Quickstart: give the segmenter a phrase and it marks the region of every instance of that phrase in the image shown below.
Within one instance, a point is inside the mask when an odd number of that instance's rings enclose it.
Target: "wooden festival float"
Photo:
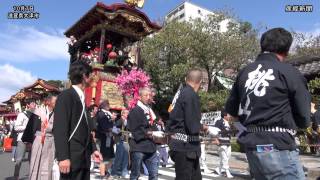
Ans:
[[[141,0],[137,2],[127,0],[127,4],[118,4],[106,5],[100,2],[93,7],[72,26],[64,33],[70,40],[69,42],[70,64],[76,61],[84,61],[91,65],[94,71],[93,82],[91,87],[85,89],[86,99],[86,105],[99,104],[101,100],[108,99],[110,104],[110,108],[114,110],[120,110],[125,108],[125,101],[121,92],[118,88],[115,82],[115,78],[123,70],[130,70],[136,67],[141,67],[139,41],[145,37],[160,30],[161,27],[151,22],[146,15],[134,7],[137,5],[141,7],[144,3]]]

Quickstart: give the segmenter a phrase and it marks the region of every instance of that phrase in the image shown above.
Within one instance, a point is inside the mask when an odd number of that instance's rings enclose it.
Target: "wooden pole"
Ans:
[[[105,33],[106,31],[103,27],[101,30],[100,46],[99,61],[99,63],[102,63],[103,58],[103,54],[105,45],[104,46],[105,42]]]
[[[143,63],[141,57],[141,44],[139,40],[137,43],[137,63],[138,69],[143,69]]]

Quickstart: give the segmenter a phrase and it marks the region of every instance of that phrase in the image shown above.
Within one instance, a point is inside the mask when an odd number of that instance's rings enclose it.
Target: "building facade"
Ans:
[[[183,22],[187,21],[188,22],[194,19],[200,18],[201,20],[205,21],[208,15],[212,15],[216,14],[214,12],[207,9],[194,4],[188,1],[185,1],[169,12],[165,17],[166,24],[167,23],[173,21]],[[228,23],[231,20],[225,19],[227,20],[223,20],[220,24],[220,32],[225,32],[227,31]]]

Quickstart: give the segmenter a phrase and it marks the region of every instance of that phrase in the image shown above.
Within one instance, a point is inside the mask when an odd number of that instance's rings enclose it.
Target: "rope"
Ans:
[[[200,137],[200,142],[205,142],[211,144],[216,144],[213,142],[211,142],[220,136],[213,137],[201,136]],[[305,144],[303,145],[296,145],[299,147],[320,147],[320,144]],[[131,132],[127,131],[121,131],[122,135],[124,135],[128,137],[128,138],[125,139],[128,139],[131,135]],[[226,131],[221,134],[228,134],[235,133],[238,131],[232,130],[228,131]],[[165,133],[166,136],[169,136],[173,133]]]

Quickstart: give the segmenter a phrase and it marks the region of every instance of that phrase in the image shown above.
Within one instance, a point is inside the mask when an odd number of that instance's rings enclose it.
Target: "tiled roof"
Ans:
[[[41,79],[37,79],[33,84],[26,87],[22,89],[14,95],[11,96],[9,100],[2,102],[6,104],[11,104],[17,101],[26,99],[27,98],[35,98],[37,99],[41,97],[42,95],[42,94],[51,92],[52,93],[56,93],[60,92],[59,88],[48,83]]]
[[[43,80],[42,79],[38,79],[36,82],[31,85],[24,88],[26,90],[30,90],[34,88],[40,88],[36,86],[40,85],[38,86],[40,86],[46,91],[60,92],[59,88],[50,84],[47,83]]]
[[[295,58],[288,61],[288,62],[294,66],[305,76],[315,75],[320,73],[320,56],[303,56],[301,57]]]
[[[120,14],[125,18],[125,21],[128,21],[128,25],[136,30],[136,34],[142,34],[145,36],[157,31],[161,29],[159,25],[150,21],[146,14],[139,10],[126,4],[121,3],[117,3],[110,5],[106,5],[101,2],[99,2],[93,7],[83,16],[71,27],[65,32],[66,37],[75,36],[78,41],[81,37],[92,29],[100,24],[109,24],[113,25],[111,22],[114,18]],[[129,27],[123,27],[129,30]],[[114,25],[117,30],[118,27]]]

